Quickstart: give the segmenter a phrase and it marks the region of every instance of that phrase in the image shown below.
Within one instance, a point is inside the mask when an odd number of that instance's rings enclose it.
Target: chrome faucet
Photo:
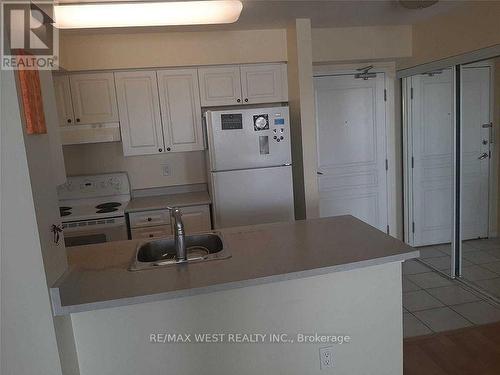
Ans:
[[[184,234],[184,226],[182,220],[182,214],[179,208],[175,207],[169,207],[169,208],[174,225],[175,244],[176,252],[176,260],[182,262],[187,261],[187,252]]]

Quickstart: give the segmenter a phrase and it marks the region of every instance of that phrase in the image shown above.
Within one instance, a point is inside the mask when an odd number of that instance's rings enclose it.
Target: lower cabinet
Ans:
[[[152,210],[130,213],[129,220],[131,239],[147,239],[167,237],[173,234],[172,224],[170,218],[170,212],[167,208],[162,210]],[[211,230],[211,222],[209,205],[200,205],[194,206],[180,207],[184,227],[186,234],[209,231]]]

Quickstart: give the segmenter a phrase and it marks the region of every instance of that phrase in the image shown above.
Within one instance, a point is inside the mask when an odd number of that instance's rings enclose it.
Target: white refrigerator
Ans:
[[[207,157],[209,188],[212,199],[212,217],[215,228],[220,228],[294,220],[289,113],[287,106],[258,108],[208,111],[205,114],[207,128],[208,146]]]

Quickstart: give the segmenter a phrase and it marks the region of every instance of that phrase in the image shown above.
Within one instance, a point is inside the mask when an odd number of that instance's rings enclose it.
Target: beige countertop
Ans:
[[[207,191],[200,191],[198,192],[193,192],[174,194],[132,198],[125,209],[126,213],[145,211],[149,210],[164,209],[168,207],[182,207],[211,204],[211,200]]]
[[[226,229],[222,230],[224,245],[233,255],[228,259],[172,266],[133,272],[127,270],[139,241],[122,241],[68,248],[70,269],[62,276],[50,290],[55,315],[59,315],[187,296],[272,282],[306,277],[405,260],[418,257],[419,251],[350,216],[336,217]]]

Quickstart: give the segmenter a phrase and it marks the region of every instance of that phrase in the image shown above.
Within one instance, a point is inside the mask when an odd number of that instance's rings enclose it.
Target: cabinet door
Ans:
[[[204,149],[201,108],[199,94],[199,90],[196,69],[177,69],[173,70],[165,70],[157,71],[159,94],[165,144],[167,151],[191,151]]]
[[[53,80],[55,95],[58,117],[58,121],[60,126],[65,126],[74,124],[74,118],[72,105],[70,85],[69,78],[67,75],[54,75]]]
[[[155,154],[164,151],[164,144],[156,77],[155,71],[130,71],[128,72],[119,72],[115,73],[116,85],[123,150],[125,156],[134,155]]]
[[[211,229],[210,211],[208,205],[202,205],[198,206],[181,207],[182,219],[185,229],[186,233],[192,233],[210,231]]]
[[[118,114],[113,73],[92,73],[90,74],[76,74],[70,75],[70,82],[75,120],[77,124],[87,124],[113,122],[118,122]]]
[[[242,103],[241,91],[240,70],[239,66],[224,66],[199,68],[198,71],[200,86],[201,105],[204,107],[209,106],[234,105]]]
[[[286,69],[286,64],[277,63],[279,64],[261,64],[245,65],[241,66],[241,74],[242,96],[244,104],[282,102],[288,100],[287,74]]]

